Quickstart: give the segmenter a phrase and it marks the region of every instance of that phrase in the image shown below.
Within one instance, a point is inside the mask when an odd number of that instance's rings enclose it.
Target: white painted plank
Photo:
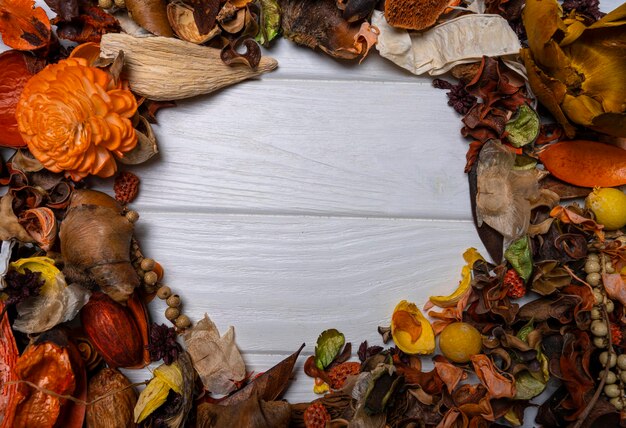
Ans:
[[[206,311],[222,329],[235,325],[239,345],[247,352],[289,352],[303,342],[312,344],[323,329],[334,327],[342,330],[349,341],[378,340],[377,326],[388,324],[394,307],[403,298],[423,305],[431,294],[447,294],[457,287],[463,262],[462,253],[470,242],[482,251],[471,222],[319,217],[207,215],[158,213],[142,213],[138,228],[145,254],[161,262],[166,272],[164,282],[183,297],[185,314],[198,321]],[[164,302],[155,302],[152,306],[156,321],[163,322]]]
[[[291,81],[272,81],[268,80],[241,84],[213,96],[180,103],[178,107],[161,111],[156,131],[161,152],[158,160],[133,169],[143,180],[138,205],[142,208],[170,207],[183,211],[200,209],[213,212],[300,214],[470,219],[467,179],[463,171],[468,144],[460,135],[460,116],[447,106],[445,93],[430,86],[406,83]]]

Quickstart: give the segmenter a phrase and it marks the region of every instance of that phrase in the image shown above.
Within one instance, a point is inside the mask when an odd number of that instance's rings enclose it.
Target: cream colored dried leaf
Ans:
[[[420,75],[426,73],[433,75],[440,75],[447,72],[456,65],[478,61],[484,56],[498,57],[516,57],[521,47],[517,36],[505,19],[498,15],[484,14],[477,14],[465,15],[445,22],[427,31],[419,33],[410,33],[404,30],[396,29],[388,24],[382,12],[374,11],[372,18],[372,25],[377,26],[380,31],[376,47],[380,55],[415,74]]]
[[[477,191],[476,200],[477,222],[479,227],[484,222],[502,234],[507,241],[513,241],[526,233],[530,223],[531,206],[530,201],[537,198],[539,194],[536,170],[513,170],[516,155],[498,142],[490,139],[482,148],[479,157],[477,172]]]
[[[235,390],[235,382],[243,380],[246,374],[244,361],[234,341],[234,329],[232,325],[221,338],[216,326],[205,313],[205,318],[201,320],[184,334],[184,338],[187,350],[191,357],[194,367],[207,390],[217,394],[227,394]]]
[[[13,324],[13,328],[24,333],[31,334],[44,332],[61,323],[74,319],[80,310],[88,301],[91,294],[89,291],[77,284],[73,284],[66,286],[63,275],[59,274],[56,279],[57,283],[54,289],[23,301],[17,305],[18,316]]]
[[[198,45],[174,38],[160,37],[145,37],[139,38],[119,33],[110,33],[103,35],[101,42],[101,57],[113,58],[122,50],[125,55],[123,77],[129,81],[131,89],[136,93],[147,98],[158,101],[177,100],[210,93],[231,85],[273,70],[277,67],[277,60],[266,56],[262,57],[256,70],[244,65],[227,66],[220,58],[220,50]]]

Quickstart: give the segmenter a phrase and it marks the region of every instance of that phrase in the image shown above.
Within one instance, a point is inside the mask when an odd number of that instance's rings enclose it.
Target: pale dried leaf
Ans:
[[[13,197],[12,195],[7,193],[0,200],[0,241],[6,241],[16,239],[25,243],[33,242],[33,240],[29,233],[19,224],[18,220],[13,211],[12,205]]]
[[[49,293],[42,294],[38,296],[32,297],[17,305],[18,316],[13,324],[13,328],[24,333],[31,334],[44,332],[61,323],[74,319],[80,310],[88,301],[91,294],[89,291],[77,284],[73,284],[66,286],[63,276],[59,274],[56,288]]]
[[[135,130],[137,137],[137,144],[133,150],[124,154],[124,156],[118,159],[120,163],[128,165],[135,165],[143,163],[150,159],[159,152],[156,138],[151,125],[146,118],[142,116],[138,116],[140,123],[140,128]]]
[[[426,73],[433,75],[439,75],[447,72],[456,65],[478,61],[484,56],[496,57],[501,56],[512,58],[517,55],[521,47],[517,36],[505,19],[498,15],[482,14],[464,15],[450,20],[427,31],[419,33],[411,33],[391,27],[386,21],[381,11],[374,11],[371,24],[379,28],[380,33],[376,47],[382,56],[413,73],[419,75]]]
[[[195,368],[206,389],[217,394],[228,394],[236,388],[235,383],[244,379],[246,374],[244,361],[235,343],[234,336],[234,329],[232,325],[221,338],[216,326],[205,313],[205,318],[201,320],[184,334],[185,343]]]
[[[18,149],[15,154],[11,159],[11,163],[12,167],[21,171],[26,172],[36,172],[41,170],[45,167],[36,159],[32,155],[28,156],[31,153]]]

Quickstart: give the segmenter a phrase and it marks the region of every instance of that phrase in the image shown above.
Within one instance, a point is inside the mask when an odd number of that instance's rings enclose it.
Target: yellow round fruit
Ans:
[[[598,223],[603,224],[606,230],[614,230],[622,228],[626,225],[626,194],[620,190],[615,188],[595,188],[587,197],[585,201],[585,206],[593,212]]]
[[[439,339],[439,346],[442,353],[445,357],[454,362],[461,363],[465,363],[470,361],[470,357],[481,352],[482,345],[482,338],[480,333],[476,328],[469,324],[462,322],[455,322],[445,327],[440,334]]]

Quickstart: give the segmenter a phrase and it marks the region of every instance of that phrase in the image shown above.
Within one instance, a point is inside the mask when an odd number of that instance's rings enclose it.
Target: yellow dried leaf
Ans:
[[[485,260],[475,248],[469,248],[464,252],[463,256],[467,264],[463,266],[461,274],[462,278],[456,290],[451,294],[447,296],[432,296],[428,299],[435,305],[442,308],[455,306],[470,289],[471,283],[471,274],[474,263],[479,260]]]
[[[435,348],[435,343],[434,332],[431,325],[414,303],[403,300],[395,307],[392,317],[391,330],[393,339],[395,344],[404,352],[408,354],[431,354]]]
[[[170,388],[166,382],[158,378],[153,378],[141,393],[134,410],[135,423],[140,423],[165,402],[169,393]]]

